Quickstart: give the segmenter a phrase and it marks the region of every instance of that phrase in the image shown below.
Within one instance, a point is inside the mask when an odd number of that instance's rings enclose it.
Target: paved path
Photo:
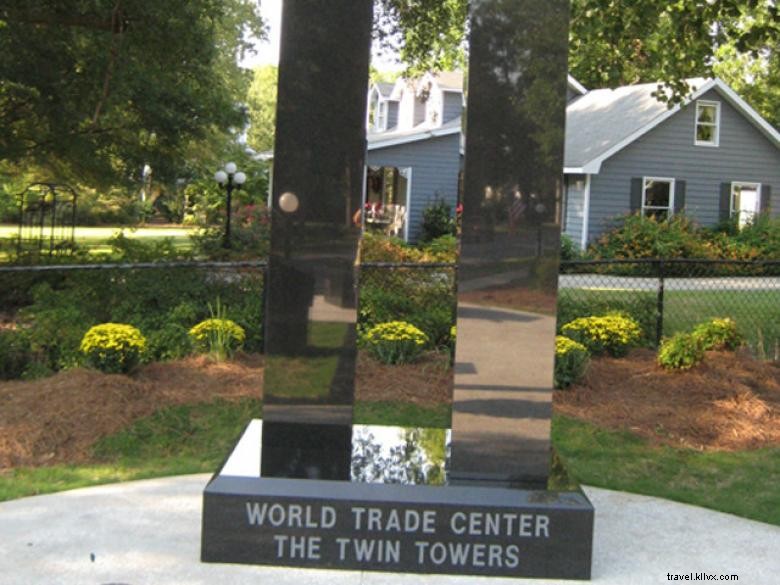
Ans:
[[[684,278],[664,278],[664,285],[666,290],[683,291],[731,290],[768,291],[780,290],[780,277],[747,277],[725,276],[723,277]],[[559,276],[559,288],[564,289],[578,288],[602,290],[626,290],[657,291],[659,286],[659,279],[655,277],[638,277],[616,276],[597,274],[572,274]]]
[[[7,585],[230,585],[256,584],[413,585],[485,585],[489,583],[542,585],[569,584],[573,581],[522,580],[388,574],[200,564],[199,559],[201,493],[210,476],[198,475],[110,485],[0,503],[0,584]],[[740,584],[777,584],[780,573],[780,528],[665,500],[592,488],[585,488],[596,509],[593,583],[608,585],[655,585],[668,582],[666,573],[738,574]]]

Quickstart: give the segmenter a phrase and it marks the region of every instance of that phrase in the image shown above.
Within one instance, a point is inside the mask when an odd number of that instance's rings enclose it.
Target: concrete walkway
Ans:
[[[111,485],[0,503],[0,584],[7,585],[170,585],[295,584],[382,585],[522,583],[545,585],[572,581],[512,580],[491,581],[483,578],[407,575],[200,564],[199,559],[201,495],[209,476],[199,475]],[[596,508],[596,517],[593,583],[621,585],[653,585],[670,582],[666,574],[681,574],[738,575],[740,584],[777,584],[780,573],[780,528],[669,501],[587,487],[587,493]]]

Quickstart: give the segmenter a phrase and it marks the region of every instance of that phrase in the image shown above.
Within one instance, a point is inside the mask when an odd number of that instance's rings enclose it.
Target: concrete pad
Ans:
[[[473,585],[490,583],[486,578],[408,575],[201,564],[199,560],[202,491],[210,476],[200,475],[110,485],[0,503],[0,582],[4,585],[226,585],[247,583],[369,585],[440,584]],[[740,583],[762,584],[775,583],[780,572],[780,528],[712,511],[659,499],[592,488],[585,489],[596,509],[593,582],[618,585],[646,585],[670,582],[666,573],[683,574],[738,575]],[[573,583],[569,581],[502,579],[501,583],[531,583],[542,585]]]

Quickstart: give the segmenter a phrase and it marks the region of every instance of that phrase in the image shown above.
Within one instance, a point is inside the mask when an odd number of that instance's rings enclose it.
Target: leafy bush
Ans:
[[[193,351],[192,342],[186,327],[173,322],[164,325],[160,328],[149,333],[147,353],[149,359],[156,361],[179,359],[188,355]]]
[[[720,349],[734,350],[742,344],[744,340],[743,336],[739,333],[735,322],[729,318],[716,319],[697,325],[693,330],[692,336],[696,337],[705,351]]]
[[[457,239],[451,235],[442,236],[418,247],[413,246],[398,238],[370,232],[366,232],[361,239],[361,251],[360,256],[361,262],[421,263],[455,262],[457,254]]]
[[[678,333],[672,337],[665,339],[662,343],[658,353],[658,364],[667,369],[689,369],[701,361],[704,357],[704,350],[700,339],[694,335],[689,333]]]
[[[220,317],[220,313],[218,309],[217,316],[203,321],[190,329],[189,335],[196,350],[210,354],[216,361],[223,361],[231,356],[243,346],[246,337],[244,329],[231,320]]]
[[[425,333],[409,323],[401,321],[393,321],[374,326],[361,336],[361,345],[370,351],[375,358],[386,364],[398,364],[409,363],[418,357],[429,340]]]
[[[773,218],[768,214],[759,214],[754,221],[740,228],[734,218],[720,224],[714,229],[700,227],[683,214],[675,214],[668,220],[661,221],[635,214],[618,218],[613,229],[602,236],[588,248],[588,256],[593,259],[688,258],[737,260],[780,259],[780,218]]]
[[[564,336],[556,336],[555,356],[554,379],[555,387],[561,389],[565,388],[577,382],[581,379],[588,367],[590,355],[587,349],[584,345]]]
[[[393,321],[403,321],[414,325],[426,334],[431,348],[452,346],[450,332],[455,319],[454,271],[449,269],[424,269],[410,268],[389,271],[384,269],[362,269],[360,277],[360,300],[358,320],[359,331],[364,332],[378,324]]]
[[[140,363],[141,357],[146,347],[146,340],[138,329],[128,324],[106,323],[91,327],[84,336],[80,345],[80,349],[88,365],[106,373],[127,373],[131,371]]]
[[[651,293],[644,294],[640,293],[628,295],[620,291],[616,292],[608,291],[580,291],[576,289],[563,289],[559,290],[557,313],[560,333],[562,325],[583,317],[587,317],[593,315],[618,314],[626,315],[639,324],[642,333],[639,344],[649,346],[654,345],[657,323],[657,300],[655,295]]]
[[[580,318],[566,324],[562,328],[562,334],[584,345],[592,354],[597,355],[607,353],[615,357],[624,356],[630,348],[638,343],[641,337],[641,330],[638,324],[632,319],[623,315],[615,314],[607,314],[609,315]]]
[[[582,254],[572,238],[565,234],[562,234],[560,244],[560,257],[561,261],[575,261],[581,259]]]
[[[420,238],[421,242],[429,242],[445,235],[455,235],[456,231],[456,223],[453,215],[451,206],[443,200],[437,200],[423,211],[423,219]]]
[[[619,217],[614,228],[589,246],[588,255],[595,259],[680,258],[708,258],[709,254],[702,238],[697,235],[698,226],[683,214],[676,214],[667,220],[658,220],[653,217],[646,217],[638,214]]]
[[[16,330],[0,330],[0,379],[7,380],[20,378],[30,363],[32,358],[30,340],[24,331]]]

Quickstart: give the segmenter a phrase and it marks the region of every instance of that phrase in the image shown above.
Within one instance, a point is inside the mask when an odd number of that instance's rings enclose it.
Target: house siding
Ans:
[[[409,241],[414,242],[420,237],[423,211],[437,199],[443,200],[450,204],[454,212],[457,201],[458,178],[460,161],[459,152],[460,135],[455,134],[374,150],[367,151],[366,165],[374,166],[412,167],[412,182],[410,198],[407,207],[407,220],[409,224]]]
[[[694,101],[644,136],[604,162],[598,175],[592,175],[589,235],[591,241],[609,228],[614,218],[630,212],[631,178],[647,176],[667,177],[686,182],[685,214],[704,226],[712,226],[719,222],[719,196],[721,183],[734,181],[755,182],[771,186],[773,196],[771,211],[773,216],[778,216],[780,209],[780,196],[776,195],[780,186],[780,151],[738,111],[714,90],[701,96],[701,100],[721,102],[720,138],[718,147],[694,146],[694,139],[696,106]]]
[[[462,115],[463,105],[463,95],[460,93],[448,92],[443,92],[443,100],[442,123],[446,123]]]
[[[586,187],[586,175],[570,175],[566,177],[566,192],[564,226],[564,233],[571,238],[578,247],[581,243],[584,218],[584,199]],[[581,181],[583,186],[579,190],[575,184],[577,181]]]

